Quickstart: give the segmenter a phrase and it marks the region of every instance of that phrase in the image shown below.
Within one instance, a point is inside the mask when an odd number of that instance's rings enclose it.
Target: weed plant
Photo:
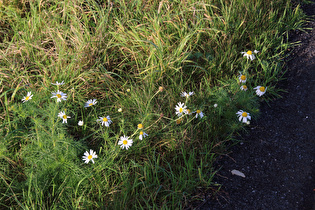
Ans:
[[[259,102],[269,100],[279,96],[277,82],[283,78],[284,71],[282,62],[293,43],[288,43],[288,31],[302,29],[305,17],[298,6],[293,8],[289,0],[258,0],[166,1],[40,0],[7,1],[0,1],[0,85],[1,118],[0,165],[0,204],[2,208],[21,209],[92,209],[181,208],[188,207],[191,201],[202,200],[204,192],[212,194],[220,187],[212,181],[217,169],[212,166],[216,157],[226,151],[226,147],[248,123],[259,115]],[[64,100],[57,102],[58,90],[67,95]],[[258,85],[268,89],[260,89],[263,95],[259,98],[255,89]],[[248,59],[240,52],[254,55],[254,60]],[[129,146],[126,150],[120,147],[124,139]],[[96,99],[96,103],[89,106],[89,99]],[[184,93],[194,92],[189,96],[180,97]],[[236,116],[240,109],[244,111],[240,116]],[[245,84],[241,79],[242,75],[246,77]],[[247,90],[241,90],[242,85],[246,85]],[[134,141],[129,143],[124,136]],[[95,152],[95,156],[90,155],[90,150]]]

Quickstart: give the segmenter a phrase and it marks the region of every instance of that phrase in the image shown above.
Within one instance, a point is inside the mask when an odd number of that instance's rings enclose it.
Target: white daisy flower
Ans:
[[[245,52],[241,52],[242,55],[243,53],[243,56],[247,57],[247,59],[255,60],[253,59],[255,59],[255,55],[253,53],[257,54],[259,51],[255,50],[253,51],[255,52],[253,52],[249,50],[250,51]]]
[[[251,117],[249,113],[242,111],[244,110],[239,110],[236,114],[238,115],[239,119],[239,121],[242,121],[243,123],[247,123],[248,120],[251,120]]]
[[[198,118],[199,115],[201,119],[204,115],[202,111],[198,110],[195,112],[197,113],[195,117]]]
[[[240,82],[243,83],[245,83],[247,79],[246,75],[245,75],[240,72],[238,73],[240,73],[239,77],[238,77]]]
[[[89,107],[95,105],[97,103],[96,99],[91,99],[86,102],[85,103],[84,107]]]
[[[143,129],[143,124],[138,124],[138,129]]]
[[[186,112],[186,114],[191,115],[192,113],[190,109],[187,109]]]
[[[256,93],[260,98],[264,93],[265,95],[265,93],[267,89],[267,87],[262,86],[258,86],[253,89],[256,89]]]
[[[58,81],[55,83],[51,83],[51,84],[59,86],[65,84],[63,80],[60,84]]]
[[[190,93],[182,92],[181,95],[181,97],[187,97],[187,98],[195,93],[193,92],[188,92]]]
[[[241,90],[245,91],[249,90],[248,89],[246,85],[242,85],[240,88]]]
[[[33,95],[31,95],[31,92],[28,92],[27,95],[28,96],[26,96],[22,99],[23,103],[29,101],[31,98],[32,100]]]
[[[83,124],[84,122],[80,120],[78,123],[79,126],[83,126]]]
[[[119,107],[118,112],[122,112],[122,108],[120,108]]]
[[[84,160],[86,164],[90,162],[88,161],[92,161],[94,165],[94,160],[92,159],[97,158],[98,158],[98,157],[94,151],[90,149],[90,153],[88,153],[88,151],[85,152],[83,157],[82,158],[83,162]]]
[[[148,134],[142,131],[140,131],[139,139],[141,140],[147,136],[148,136]]]
[[[67,123],[67,119],[72,117],[66,115],[65,112],[66,111],[63,111],[59,113],[58,116],[59,117],[63,119],[63,122],[61,123]]]
[[[218,105],[219,104],[216,104],[212,105],[216,108]]]
[[[101,118],[96,121],[100,121],[102,124],[103,126],[105,124],[106,127],[110,127],[109,126],[112,122],[109,116],[105,117],[98,117]]]
[[[57,92],[52,92],[53,96],[51,98],[57,97],[55,98],[57,98],[57,102],[61,102],[61,100],[66,100],[67,96],[65,95],[68,95],[58,90]]]
[[[184,103],[179,102],[176,106],[175,108],[176,112],[177,115],[180,116],[184,113],[185,115],[187,113],[187,109],[185,108],[187,108],[184,104]]]
[[[122,149],[126,148],[128,150],[129,147],[132,146],[133,141],[131,138],[130,140],[128,136],[126,137],[125,135],[120,137],[120,142],[119,140],[118,145],[122,145],[120,146]]]

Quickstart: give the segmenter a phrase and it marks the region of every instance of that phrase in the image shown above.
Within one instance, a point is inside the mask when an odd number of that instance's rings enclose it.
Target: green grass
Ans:
[[[190,206],[191,202],[203,199],[203,193],[214,193],[221,187],[212,181],[218,169],[213,166],[214,162],[248,125],[238,121],[236,112],[243,110],[251,114],[253,121],[259,117],[259,103],[278,97],[281,90],[276,85],[284,77],[283,61],[293,44],[288,42],[288,33],[292,30],[303,30],[305,16],[299,7],[291,5],[289,0],[255,0],[175,1],[129,1],[69,0],[19,1],[0,1],[0,100],[1,104],[0,177],[0,207],[16,209],[103,209],[147,209],[182,208]],[[185,103],[191,111],[201,110],[205,116],[196,119],[195,114],[178,117],[175,113],[175,107],[179,102]],[[118,144],[120,137],[125,135],[133,139],[133,145],[127,150],[121,149]],[[91,149],[97,152],[95,164],[82,161],[83,153]],[[67,100],[57,104],[51,93],[59,90],[67,94]],[[247,91],[240,90],[239,71],[247,76]],[[247,60],[240,52],[258,50],[255,61]],[[95,120],[109,115],[113,123],[108,127],[102,126]],[[259,98],[253,88],[259,85],[267,87],[267,92]],[[136,126],[141,123],[148,136],[139,141],[140,130]],[[89,99],[97,99],[97,104],[91,107],[84,108],[84,103]],[[62,110],[70,117],[65,124],[58,115]],[[30,91],[35,96],[23,104],[21,99]],[[188,98],[180,97],[182,91],[195,93]],[[57,81],[65,81],[64,85],[59,86],[51,85]],[[84,121],[84,126],[78,126],[79,119]]]

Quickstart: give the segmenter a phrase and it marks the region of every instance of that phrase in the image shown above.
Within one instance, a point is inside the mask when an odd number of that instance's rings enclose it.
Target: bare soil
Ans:
[[[199,204],[198,209],[204,210],[208,209],[267,210],[277,209],[282,210],[315,210],[315,110],[315,30],[309,30],[307,34],[297,31],[291,33],[291,41],[301,41],[301,45],[294,49],[287,62],[287,72],[285,76],[287,79],[280,84],[280,88],[285,89],[288,93],[283,93],[281,98],[261,105],[261,117],[256,121],[252,121],[247,134],[244,134],[240,144],[233,147],[230,153],[219,158],[215,166],[221,168],[214,181],[223,185],[221,189],[214,198],[205,197],[205,202]],[[315,4],[309,4],[302,7],[307,15],[315,15]],[[235,176],[230,172],[235,169],[243,172],[246,177]],[[314,17],[307,27],[315,29],[315,19]]]

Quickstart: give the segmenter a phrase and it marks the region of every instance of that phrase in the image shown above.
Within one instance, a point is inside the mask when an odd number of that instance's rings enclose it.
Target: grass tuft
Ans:
[[[182,208],[191,207],[191,202],[203,199],[205,193],[213,194],[221,187],[212,180],[217,171],[213,164],[218,155],[224,154],[240,132],[248,127],[250,122],[242,123],[236,113],[241,110],[251,115],[251,121],[259,118],[259,103],[279,97],[282,90],[277,88],[277,83],[284,78],[283,60],[288,54],[288,49],[298,43],[288,43],[288,33],[293,30],[304,30],[305,16],[298,5],[294,6],[287,0],[257,0],[250,2],[245,0],[185,1],[125,1],[79,0],[7,1],[0,1],[0,67],[0,130],[1,188],[0,205],[4,208],[24,209],[73,208],[77,209],[98,208],[124,209],[135,208]],[[85,151],[95,150],[97,157],[86,165],[82,159]],[[134,141],[128,150],[120,148],[120,140],[123,135]],[[51,94],[59,90],[67,97],[60,102]],[[260,98],[256,93],[256,86],[264,86],[267,90]],[[255,60],[246,59],[240,52],[254,52]],[[89,107],[83,107],[89,99],[96,99],[97,103]],[[112,122],[107,126],[99,120],[109,116]],[[243,74],[247,81],[243,84],[239,78]],[[194,93],[188,97],[182,97],[183,92]],[[247,90],[241,90],[241,85],[247,85]],[[64,122],[63,114],[71,118]],[[51,84],[64,81],[63,85]],[[33,96],[27,99],[29,91]]]

